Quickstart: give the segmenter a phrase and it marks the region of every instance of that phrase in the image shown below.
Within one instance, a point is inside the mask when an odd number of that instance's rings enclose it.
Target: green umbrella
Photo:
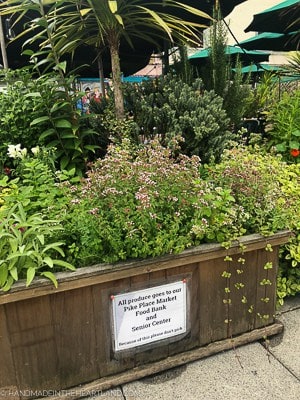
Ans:
[[[286,33],[291,32],[300,31],[300,4],[299,0],[286,0],[253,16],[253,20],[250,24],[245,30],[245,32],[253,31],[264,32]]]
[[[281,33],[264,32],[245,40],[239,43],[242,47],[248,50],[261,50],[284,51],[291,51],[298,50],[300,46],[300,36],[298,32],[293,32],[285,34]]]
[[[255,50],[249,51],[237,46],[233,46],[227,45],[226,48],[226,53],[228,56],[239,57],[242,63],[246,63],[246,64],[265,61],[268,61],[270,53],[268,52],[257,51]],[[211,48],[207,48],[199,51],[192,55],[188,58],[192,64],[200,64],[206,62],[210,54]]]
[[[283,71],[285,70],[281,67],[267,64],[253,64],[241,68],[241,72],[243,73],[247,73],[270,72]],[[237,68],[232,69],[235,71],[236,69]]]

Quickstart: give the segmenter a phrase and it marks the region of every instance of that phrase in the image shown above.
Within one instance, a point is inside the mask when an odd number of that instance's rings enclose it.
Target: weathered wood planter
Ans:
[[[0,399],[20,399],[46,396],[57,399],[77,398],[191,361],[229,348],[280,332],[283,326],[275,321],[276,276],[279,246],[288,240],[290,232],[280,232],[267,238],[256,235],[247,235],[227,250],[216,244],[203,245],[188,250],[178,255],[112,265],[100,265],[82,269],[72,273],[57,273],[59,285],[57,290],[46,280],[36,280],[28,289],[20,282],[8,293],[0,292]],[[266,244],[271,244],[273,251],[266,251]],[[245,246],[243,252],[239,243]]]

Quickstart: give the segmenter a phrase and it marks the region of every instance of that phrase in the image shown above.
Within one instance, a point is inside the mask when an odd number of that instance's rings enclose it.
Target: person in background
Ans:
[[[82,112],[88,114],[90,113],[89,109],[91,97],[91,92],[89,87],[88,86],[85,90],[85,94],[82,98]]]
[[[94,89],[94,93],[93,91],[91,98],[92,99],[97,102],[100,102],[102,97],[102,93],[100,92],[99,87],[96,86]]]

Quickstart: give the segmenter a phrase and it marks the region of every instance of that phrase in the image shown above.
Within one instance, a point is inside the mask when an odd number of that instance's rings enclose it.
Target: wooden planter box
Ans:
[[[59,284],[57,290],[45,279],[36,279],[28,289],[23,283],[16,284],[9,293],[0,292],[0,398],[12,400],[47,396],[54,399],[72,399],[99,391],[221,351],[280,332],[283,326],[275,321],[276,279],[279,246],[288,240],[290,233],[285,231],[266,238],[258,235],[247,235],[227,250],[217,244],[202,245],[185,251],[178,255],[128,262],[115,265],[100,265],[84,268],[77,271],[57,274]],[[144,339],[154,332],[161,335],[161,339]],[[143,297],[151,299],[151,304],[142,303]],[[124,328],[125,336],[122,340],[122,323],[127,324]],[[273,251],[266,251],[267,244],[271,244]],[[145,315],[135,316],[139,308]],[[130,311],[129,302],[136,309]],[[161,324],[161,334],[157,329]],[[240,242],[245,248],[242,252]]]

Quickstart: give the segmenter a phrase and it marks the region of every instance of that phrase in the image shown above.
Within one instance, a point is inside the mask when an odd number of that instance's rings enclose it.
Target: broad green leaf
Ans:
[[[10,276],[9,276],[6,283],[3,287],[2,289],[3,291],[7,291],[10,290],[11,287],[14,282],[13,278]]]
[[[299,137],[300,135],[300,130],[298,129],[294,131],[292,131],[292,135],[295,136]]]
[[[26,246],[25,245],[21,245],[20,247],[19,245],[19,251],[22,255],[23,254]]]
[[[64,119],[60,119],[56,121],[55,122],[54,124],[56,128],[71,128],[72,126],[72,125],[68,120]]]
[[[71,264],[65,261],[61,260],[53,260],[54,264],[57,265],[61,266],[74,271],[75,270],[77,269]]]
[[[41,93],[37,92],[31,92],[26,94],[25,93],[24,98],[29,98],[27,97],[34,98],[39,97],[39,98],[43,97],[41,95]]]
[[[42,140],[54,134],[55,132],[56,131],[52,128],[51,128],[49,129],[48,129],[41,134],[39,139]],[[56,142],[59,143],[59,141]],[[54,145],[53,147],[55,147]]]
[[[72,133],[66,132],[67,133],[63,133],[61,136],[62,139],[73,139],[77,137]]]
[[[52,281],[56,289],[58,286],[58,284],[55,276],[52,272],[48,271],[44,271],[46,272],[42,272],[40,275],[45,277]]]
[[[63,256],[64,256],[64,252],[63,251],[60,247],[61,246],[65,243],[62,242],[54,242],[56,243],[51,243],[45,246],[43,250],[42,251],[43,254],[47,252],[47,251],[51,249],[51,250],[55,250],[61,254]]]
[[[50,112],[51,114],[58,110],[61,110],[59,109],[66,107],[64,106],[69,106],[69,103],[65,101],[66,102],[58,102],[54,103],[54,104],[51,109]]]
[[[18,272],[16,267],[15,267],[11,269],[10,270],[9,272],[13,279],[16,281],[18,280]]]
[[[5,283],[7,281],[8,275],[8,271],[6,263],[5,263],[0,266],[0,287],[2,287]]]
[[[63,157],[60,162],[60,168],[61,170],[65,170],[70,161],[68,157]]]
[[[43,259],[43,262],[49,266],[51,268],[53,268],[53,264],[54,266],[53,262],[52,258],[51,258],[47,256]]]
[[[277,144],[276,147],[277,151],[281,152],[285,152],[286,150],[286,144],[284,143],[279,143],[281,144]]]
[[[27,273],[26,286],[28,287],[34,278],[35,276],[36,269],[34,267],[30,267],[27,269]]]
[[[289,145],[290,149],[298,149],[300,147],[300,143],[297,141],[290,141]]]
[[[87,150],[89,150],[93,152],[94,153],[96,149],[100,147],[101,146],[93,145],[86,145],[83,147]]]
[[[43,246],[44,243],[44,235],[43,234],[39,234],[38,233],[37,238]]]
[[[30,126],[36,125],[41,123],[42,122],[48,121],[50,120],[48,116],[43,116],[38,118],[37,118],[33,120],[30,124]]]

